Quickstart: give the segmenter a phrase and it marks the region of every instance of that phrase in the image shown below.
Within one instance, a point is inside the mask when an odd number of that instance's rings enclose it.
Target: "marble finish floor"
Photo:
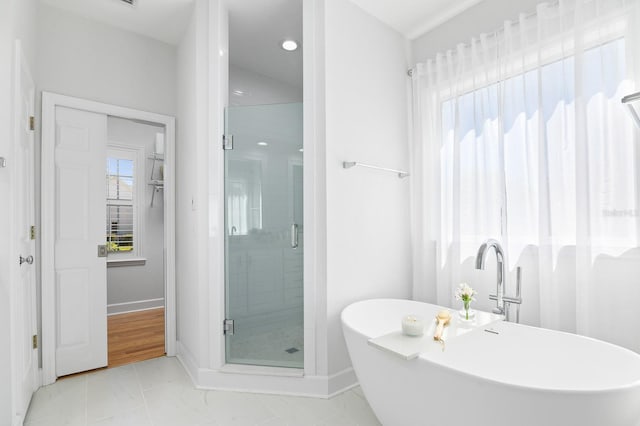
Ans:
[[[275,426],[304,426],[308,425],[345,426],[370,426],[380,425],[358,387],[328,400],[312,398],[215,391],[196,390],[178,360],[174,358],[163,357],[150,360],[63,379],[38,390],[32,400],[25,422],[25,426],[201,426],[248,425]]]

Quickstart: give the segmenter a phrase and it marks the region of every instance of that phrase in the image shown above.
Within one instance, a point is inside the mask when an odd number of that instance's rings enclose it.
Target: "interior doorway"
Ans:
[[[174,139],[175,125],[173,117],[150,113],[43,92],[42,201],[42,257],[43,383],[53,383],[57,377],[97,368],[122,364],[164,354],[175,355],[175,271]]]
[[[113,367],[165,355],[164,316],[164,167],[165,126],[161,124],[107,116],[106,189],[107,299],[108,366]]]

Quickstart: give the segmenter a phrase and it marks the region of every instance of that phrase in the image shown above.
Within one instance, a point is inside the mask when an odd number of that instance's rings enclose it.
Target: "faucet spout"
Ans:
[[[487,253],[492,249],[496,252],[497,266],[496,299],[496,307],[493,312],[508,317],[508,313],[505,309],[504,295],[505,293],[505,284],[504,280],[505,274],[504,251],[498,241],[494,239],[487,239],[479,248],[476,256],[475,269],[484,270],[485,268]]]

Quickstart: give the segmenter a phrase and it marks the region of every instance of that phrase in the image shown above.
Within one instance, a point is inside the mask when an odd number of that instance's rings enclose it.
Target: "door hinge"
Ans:
[[[234,320],[230,319],[225,319],[223,322],[223,327],[224,335],[234,335]]]
[[[233,150],[233,135],[223,135],[223,150]]]
[[[33,335],[32,338],[32,347],[33,349],[37,349],[38,347],[38,337],[37,335]]]
[[[31,240],[35,240],[36,238],[36,228],[33,224],[30,228],[30,238]]]
[[[29,119],[29,129],[32,131],[36,130],[35,129],[35,118],[34,116],[30,116]]]

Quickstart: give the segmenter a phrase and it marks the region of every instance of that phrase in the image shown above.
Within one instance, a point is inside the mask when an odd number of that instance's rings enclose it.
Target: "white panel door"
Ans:
[[[33,336],[37,334],[36,315],[35,266],[35,243],[31,236],[31,227],[34,223],[35,202],[34,193],[34,133],[31,129],[30,117],[34,116],[35,87],[20,48],[20,44],[16,42],[15,105],[15,138],[13,162],[14,191],[13,195],[14,205],[12,234],[13,246],[14,276],[18,279],[12,280],[12,340],[13,344],[12,371],[14,375],[14,409],[19,424],[23,421],[33,393],[37,385],[36,377],[38,366],[37,350],[33,344]]]
[[[56,107],[55,174],[56,195],[55,222],[56,325],[56,375],[61,376],[107,366],[106,283],[106,257],[99,257],[98,246],[105,244],[106,205],[105,192],[106,179],[107,115],[60,107]]]

